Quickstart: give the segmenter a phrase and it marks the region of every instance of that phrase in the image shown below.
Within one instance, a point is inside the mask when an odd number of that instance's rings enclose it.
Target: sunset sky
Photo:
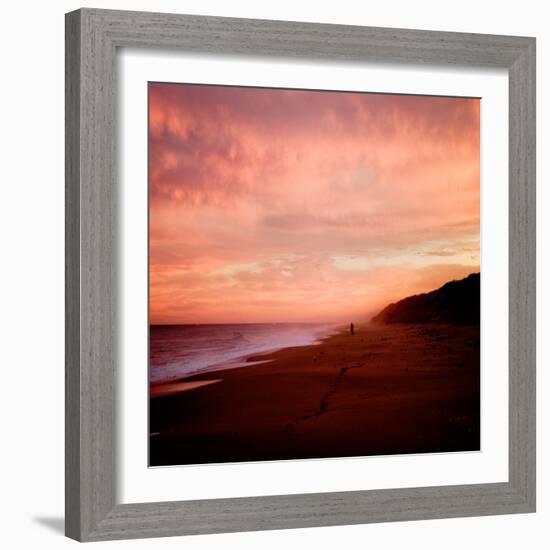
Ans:
[[[364,320],[392,301],[437,287],[446,282],[479,270],[480,148],[480,100],[474,99],[151,83],[149,87],[150,279],[150,323],[311,322]]]

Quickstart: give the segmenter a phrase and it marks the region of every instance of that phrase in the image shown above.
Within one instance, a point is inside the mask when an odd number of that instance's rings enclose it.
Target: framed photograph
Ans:
[[[535,512],[535,42],[533,38],[87,9],[66,15],[66,535],[84,541]]]

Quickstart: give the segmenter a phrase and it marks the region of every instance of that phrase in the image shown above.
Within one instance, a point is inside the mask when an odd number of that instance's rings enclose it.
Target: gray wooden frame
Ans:
[[[374,522],[529,512],[535,511],[535,38],[363,27],[87,9],[82,9],[66,15],[66,535],[83,541],[368,523]],[[117,350],[116,317],[116,223],[115,108],[116,99],[115,58],[118,47],[169,48],[203,52],[322,59],[458,65],[507,68],[509,72],[509,382],[509,481],[500,483],[172,502],[121,504],[115,503],[115,377]]]

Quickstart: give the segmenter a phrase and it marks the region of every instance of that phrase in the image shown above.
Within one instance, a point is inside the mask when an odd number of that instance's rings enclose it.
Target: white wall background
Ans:
[[[1,276],[0,320],[2,380],[0,400],[2,427],[0,434],[0,490],[1,546],[8,548],[64,548],[77,544],[63,537],[63,355],[64,157],[64,13],[82,6],[79,0],[62,0],[52,3],[34,1],[5,4],[2,11],[2,82],[0,86],[0,136],[2,156],[2,192],[0,196]],[[467,0],[455,3],[425,0],[372,3],[343,0],[336,2],[217,0],[168,1],[136,0],[95,1],[88,7],[158,11],[471,32],[537,36],[538,154],[538,429],[539,496],[538,514],[340,527],[106,543],[112,547],[213,549],[218,548],[354,548],[373,547],[419,549],[459,549],[489,545],[503,549],[548,547],[550,513],[550,485],[547,464],[550,460],[549,401],[550,379],[543,369],[550,364],[550,349],[547,336],[550,329],[550,293],[545,281],[550,280],[549,244],[543,237],[550,234],[550,216],[543,218],[550,205],[550,190],[543,183],[550,177],[547,152],[550,147],[548,119],[550,90],[550,30],[544,2],[537,0],[483,2]]]

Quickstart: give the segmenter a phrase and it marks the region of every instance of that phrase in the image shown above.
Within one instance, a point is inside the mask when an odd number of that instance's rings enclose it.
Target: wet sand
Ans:
[[[317,345],[283,349],[273,353],[249,357],[249,361],[269,361],[258,365],[201,374],[181,380],[181,391],[172,383],[170,389],[155,388],[150,401],[150,466],[229,462],[480,450],[479,418],[480,414],[479,326],[421,325],[367,325],[356,327],[354,337],[347,332],[329,337]]]

